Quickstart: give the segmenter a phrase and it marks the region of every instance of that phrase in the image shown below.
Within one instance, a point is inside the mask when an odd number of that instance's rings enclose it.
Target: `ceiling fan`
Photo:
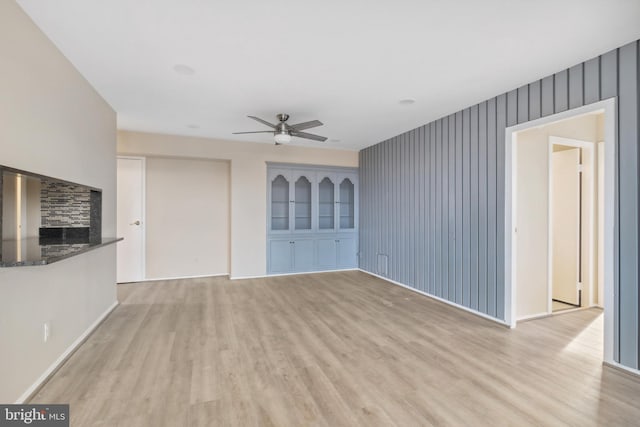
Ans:
[[[289,118],[289,115],[283,113],[276,116],[279,122],[278,124],[273,124],[257,117],[253,116],[247,116],[250,118],[272,128],[274,130],[261,131],[239,132],[234,132],[234,134],[272,133],[273,133],[276,146],[277,145],[285,144],[291,141],[292,137],[303,138],[323,142],[328,139],[325,137],[301,131],[315,127],[321,126],[324,124],[318,120],[309,121],[292,125],[286,123]]]

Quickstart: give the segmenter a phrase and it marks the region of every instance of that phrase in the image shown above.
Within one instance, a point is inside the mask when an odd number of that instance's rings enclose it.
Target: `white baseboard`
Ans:
[[[218,273],[216,274],[207,274],[203,275],[183,276],[165,277],[155,278],[145,278],[137,282],[123,282],[126,283],[138,283],[158,281],[169,280],[193,279],[198,278],[218,277],[223,276],[229,276],[229,273]]]
[[[596,305],[591,305],[593,306],[577,307],[569,309],[564,309],[559,311],[548,313],[550,312],[544,312],[536,314],[528,315],[517,319],[516,322],[523,322],[531,320],[535,320],[553,316],[556,316],[566,314],[573,313],[577,311],[582,311],[591,309],[595,308],[599,309],[604,310],[604,308],[600,306]]]
[[[603,364],[604,365],[624,372],[630,374],[637,376],[640,376],[640,370],[634,369],[613,361],[610,362],[604,361]]]
[[[229,278],[233,280],[252,279],[274,277],[287,276],[297,275],[314,274],[328,273],[350,271],[358,271],[358,268],[348,268],[346,269],[325,270],[317,271],[299,272],[274,274],[254,276],[237,276]]]
[[[16,400],[15,404],[22,404],[29,400],[35,393],[62,365],[102,322],[120,303],[116,300],[104,313],[97,318],[95,322],[90,325],[58,358],[54,363],[50,365],[40,377]]]
[[[266,275],[258,275],[254,276],[230,276],[230,280],[236,280],[255,279],[264,278],[269,277]]]
[[[358,270],[375,277],[379,278],[388,282],[433,299],[451,306],[468,312],[477,316],[494,322],[504,326],[510,327],[510,325],[504,321],[480,312],[461,305],[414,288],[401,283],[379,275],[362,269],[358,269]]]
[[[521,322],[531,320],[538,319],[551,316],[554,313],[543,312],[524,316],[520,318],[516,319],[516,322]]]

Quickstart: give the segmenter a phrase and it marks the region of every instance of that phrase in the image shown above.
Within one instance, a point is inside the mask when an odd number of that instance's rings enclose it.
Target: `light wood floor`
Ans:
[[[118,292],[121,303],[102,325],[38,393],[32,403],[70,403],[72,426],[253,426],[401,426],[448,425],[473,426],[638,425],[640,421],[640,378],[601,366],[603,314],[597,310],[578,311],[523,323],[511,330],[357,271],[238,281],[215,278],[119,285]]]
[[[558,301],[553,300],[552,303],[552,312],[557,312],[561,311],[574,309],[578,307]]]

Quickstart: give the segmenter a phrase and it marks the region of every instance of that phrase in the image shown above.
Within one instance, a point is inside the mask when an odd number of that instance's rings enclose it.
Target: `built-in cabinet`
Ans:
[[[267,220],[268,236],[267,261],[269,274],[278,274],[356,268],[358,264],[358,236],[357,232],[358,205],[358,176],[357,169],[349,168],[335,168],[281,164],[268,164],[268,199]]]

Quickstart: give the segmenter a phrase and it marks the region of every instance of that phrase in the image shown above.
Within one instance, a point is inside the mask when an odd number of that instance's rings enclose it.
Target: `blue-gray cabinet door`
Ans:
[[[339,238],[337,241],[337,264],[338,268],[358,268],[357,251],[357,240],[354,236],[353,238]]]
[[[283,240],[271,240],[269,250],[269,273],[286,273],[291,272],[293,265],[293,245],[292,240],[288,239]]]
[[[269,171],[268,180],[268,229],[270,233],[289,233],[291,229],[292,206],[293,202],[291,195],[291,175],[289,171],[280,169],[274,169]]]
[[[312,271],[314,270],[314,239],[295,239],[293,245],[293,270],[297,272]]]
[[[292,215],[293,222],[290,228],[295,232],[311,232],[315,227],[315,222],[313,218],[315,188],[315,174],[302,171],[294,171],[291,176],[292,180],[291,194],[290,198],[293,210]]]
[[[348,173],[346,174],[338,174],[336,177],[337,192],[336,190],[337,220],[336,226],[339,231],[355,231],[358,227],[358,188],[358,176],[354,173]]]
[[[336,216],[338,203],[337,199],[336,178],[334,173],[319,173],[317,177],[318,189],[317,217],[318,231],[324,233],[334,233],[337,226]]]
[[[317,265],[318,269],[327,270],[331,269],[335,269],[337,265],[337,248],[338,240],[334,238],[321,238],[317,240]]]

